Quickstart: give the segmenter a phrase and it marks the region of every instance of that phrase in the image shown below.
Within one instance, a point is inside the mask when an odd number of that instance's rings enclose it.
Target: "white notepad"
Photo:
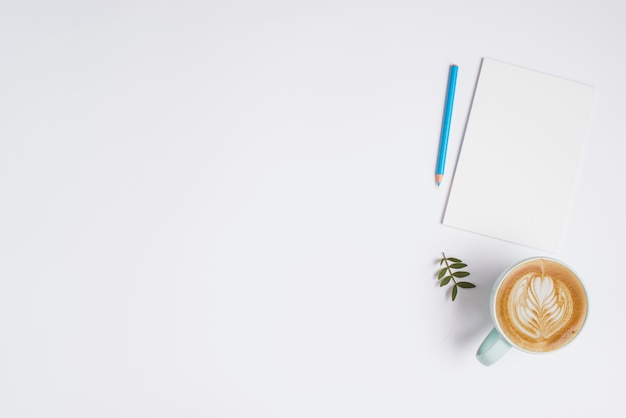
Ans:
[[[594,97],[594,89],[590,86],[485,58],[482,65],[460,154],[443,222],[447,225],[512,242],[553,252],[558,250],[565,225],[566,217],[573,196],[579,164],[586,140]]]

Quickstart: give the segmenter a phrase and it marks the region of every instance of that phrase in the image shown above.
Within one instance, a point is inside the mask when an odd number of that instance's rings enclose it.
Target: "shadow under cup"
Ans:
[[[485,365],[494,364],[511,346],[530,353],[545,353],[557,350],[565,346],[578,335],[586,320],[588,309],[588,301],[585,289],[579,277],[569,266],[555,259],[543,257],[535,257],[517,263],[504,271],[495,282],[490,299],[490,311],[495,327],[485,339],[477,351],[477,359]]]

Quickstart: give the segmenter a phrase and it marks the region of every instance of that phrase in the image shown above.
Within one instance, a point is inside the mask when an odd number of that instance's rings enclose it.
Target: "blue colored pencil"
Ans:
[[[443,178],[445,167],[446,157],[451,121],[454,99],[458,69],[458,65],[452,65],[449,71],[449,75],[446,100],[445,107],[445,111],[443,121],[437,165],[436,172],[436,179],[437,187],[439,187]]]

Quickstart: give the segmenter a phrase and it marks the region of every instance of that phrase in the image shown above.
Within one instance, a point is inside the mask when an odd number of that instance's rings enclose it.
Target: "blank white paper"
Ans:
[[[575,187],[578,168],[586,140],[594,98],[594,90],[591,86],[485,58],[482,64],[462,147],[443,222],[446,225],[508,241],[553,252],[558,250]]]

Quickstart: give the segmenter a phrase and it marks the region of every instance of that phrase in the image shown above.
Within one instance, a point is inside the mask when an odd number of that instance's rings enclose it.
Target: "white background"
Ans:
[[[524,417],[621,416],[625,360],[621,343],[626,303],[624,268],[626,143],[624,139],[626,4],[619,0],[557,1],[221,1],[0,1],[0,417]],[[596,105],[561,251],[551,254],[442,226],[441,221],[482,57],[488,57],[596,86]],[[491,327],[487,304],[491,285],[502,268],[522,258],[544,254],[569,262],[585,279],[592,306],[585,330],[575,342],[557,353],[538,356],[512,351],[489,369],[475,361],[475,351]],[[433,182],[448,70],[453,62],[460,66],[446,178],[438,191]],[[477,289],[463,289],[453,303],[448,289],[438,288],[435,276],[441,251],[466,261]]]

